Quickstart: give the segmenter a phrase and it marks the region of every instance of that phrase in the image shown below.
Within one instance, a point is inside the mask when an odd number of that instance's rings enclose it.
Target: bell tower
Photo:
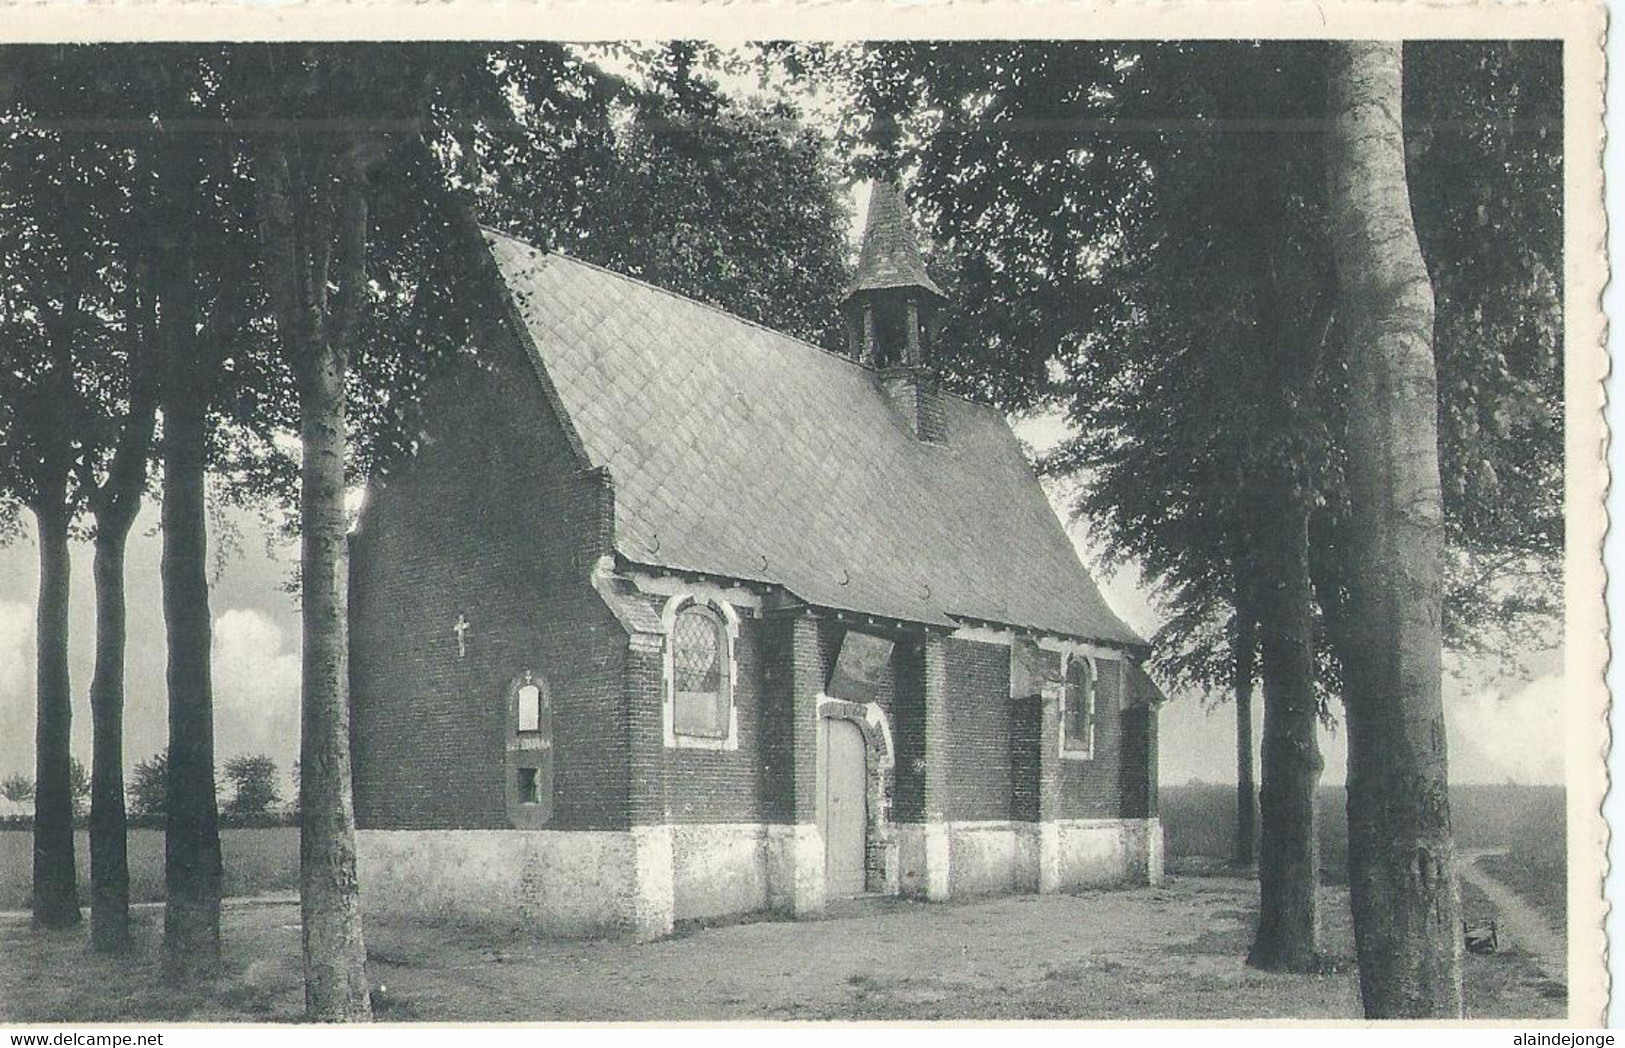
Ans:
[[[922,367],[929,363],[935,337],[938,311],[947,299],[925,270],[913,225],[897,186],[887,182],[875,182],[872,189],[856,274],[842,305],[851,357],[875,368]]]
[[[938,316],[947,298],[925,270],[913,224],[897,186],[887,182],[875,182],[872,188],[856,276],[842,304],[850,356],[876,371],[882,392],[918,440],[939,444],[947,440],[946,407],[937,389],[932,363],[938,331]]]

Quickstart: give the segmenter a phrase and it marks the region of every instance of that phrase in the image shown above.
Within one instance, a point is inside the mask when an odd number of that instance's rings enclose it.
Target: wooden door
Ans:
[[[867,828],[867,747],[861,729],[850,720],[829,717],[823,724],[823,789],[820,797],[821,819],[826,849],[826,892],[833,897],[860,894],[865,889],[865,859]]]

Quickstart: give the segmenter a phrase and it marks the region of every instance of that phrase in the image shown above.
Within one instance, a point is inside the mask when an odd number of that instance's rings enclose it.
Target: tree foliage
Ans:
[[[277,766],[269,756],[244,754],[228,759],[223,768],[225,778],[231,785],[233,793],[226,806],[226,813],[236,816],[254,816],[267,814],[282,800],[276,782]]]
[[[91,790],[91,778],[89,770],[78,758],[71,758],[69,763],[70,773],[70,794],[73,805],[73,811],[76,816],[84,814],[88,806]]]
[[[132,815],[149,816],[166,814],[167,808],[168,766],[168,754],[166,749],[135,763],[132,769],[129,786],[129,809]]]
[[[832,173],[827,143],[801,120],[786,99],[735,100],[690,63],[656,63],[647,88],[630,97],[627,119],[615,132],[607,178],[586,200],[569,251],[589,260],[832,349],[842,345],[838,305],[847,278],[845,236],[850,220]],[[684,54],[691,45],[672,44],[660,54]]]
[[[1083,481],[1077,506],[1112,556],[1135,559],[1162,586],[1171,617],[1156,646],[1163,669],[1175,684],[1227,688],[1237,536],[1245,533],[1243,481],[1265,461],[1293,463],[1316,506],[1313,538],[1318,597],[1332,616],[1341,605],[1343,532],[1341,325],[1322,305],[1328,270],[1321,143],[1323,47],[1312,42],[883,43],[842,58],[860,101],[854,134],[878,143],[867,163],[907,172],[942,255],[952,260],[956,313],[945,327],[962,346],[942,360],[962,390],[1012,409],[1061,407],[1077,434],[1045,466]],[[1560,49],[1537,42],[1414,43],[1406,99],[1410,171],[1420,236],[1438,292],[1441,437],[1452,560],[1451,645],[1509,648],[1497,626],[1549,629],[1555,567],[1561,543],[1561,220]],[[1295,339],[1276,359],[1259,344],[1261,278],[1279,283]],[[1284,419],[1267,402],[1284,371],[1300,362],[1310,373]],[[1323,637],[1319,676],[1329,696],[1338,690],[1338,670]]]

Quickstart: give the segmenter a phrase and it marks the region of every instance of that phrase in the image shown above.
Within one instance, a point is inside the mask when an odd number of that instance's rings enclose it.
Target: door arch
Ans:
[[[824,840],[826,892],[833,897],[859,895],[866,889],[868,840],[869,744],[859,723],[847,718],[827,717],[821,719],[820,740],[823,776],[818,798],[819,826]]]

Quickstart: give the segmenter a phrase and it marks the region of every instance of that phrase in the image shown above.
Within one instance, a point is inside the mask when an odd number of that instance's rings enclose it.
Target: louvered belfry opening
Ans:
[[[899,188],[889,182],[873,184],[856,274],[842,306],[851,357],[878,371],[882,390],[920,440],[945,440],[944,418],[931,368],[939,311],[947,299],[925,269],[914,225]]]

